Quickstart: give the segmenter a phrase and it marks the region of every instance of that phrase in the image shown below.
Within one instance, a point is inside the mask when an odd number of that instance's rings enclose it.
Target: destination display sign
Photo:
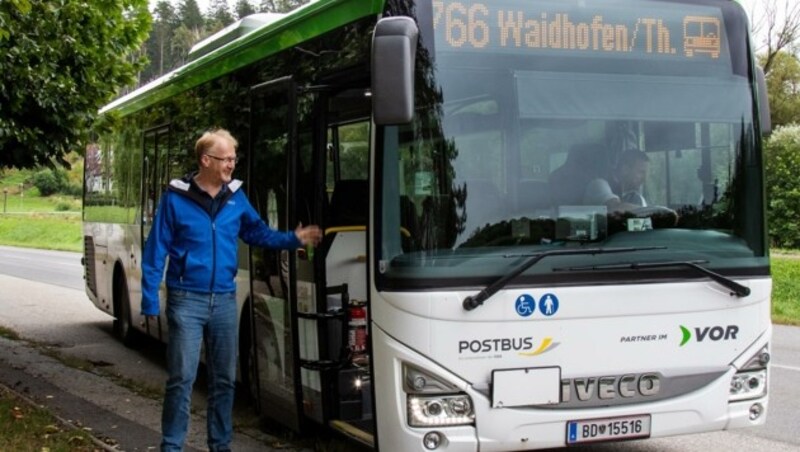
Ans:
[[[607,2],[532,0],[433,0],[433,21],[437,52],[468,52],[562,54],[674,59],[720,62],[727,59],[727,46],[722,15],[718,8],[684,3],[616,1]]]

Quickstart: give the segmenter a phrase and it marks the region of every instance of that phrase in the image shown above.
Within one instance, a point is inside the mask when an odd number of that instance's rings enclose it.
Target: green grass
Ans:
[[[56,250],[82,252],[83,247],[81,217],[78,213],[56,214],[34,213],[32,214],[10,214],[0,215],[0,245],[15,246]]]
[[[19,185],[27,182],[33,172],[32,170],[0,169],[0,190],[7,188],[10,193],[18,193],[19,189]]]
[[[47,451],[54,452],[71,452],[94,451],[98,448],[86,432],[65,426],[49,413],[46,409],[38,407],[19,397],[0,385],[0,450],[8,451],[33,452]]]
[[[771,265],[773,280],[772,303],[772,316],[773,322],[781,324],[800,325],[800,256],[793,256],[773,256],[771,259]]]
[[[80,199],[73,197],[56,195],[48,197],[43,197],[35,196],[27,191],[23,196],[9,193],[6,199],[6,195],[0,191],[0,208],[0,213],[28,213],[51,212],[61,211],[72,212],[81,212],[81,203]]]
[[[119,206],[86,206],[85,211],[85,218],[89,221],[94,221],[120,223],[127,223],[129,215],[133,216],[134,210]]]
[[[12,340],[19,340],[20,338],[19,334],[15,331],[5,327],[1,326],[0,327],[0,337],[1,337]]]

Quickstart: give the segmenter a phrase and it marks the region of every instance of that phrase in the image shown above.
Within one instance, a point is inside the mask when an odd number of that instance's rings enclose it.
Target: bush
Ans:
[[[41,196],[48,196],[58,192],[59,188],[58,181],[53,171],[48,169],[49,170],[43,170],[36,173],[32,176],[32,184],[38,189]]]
[[[798,175],[800,171],[800,125],[792,124],[777,128],[766,143],[765,150],[765,181],[767,193],[767,211],[769,224],[769,236],[772,244],[780,247],[793,248],[800,247],[800,179]]]
[[[70,189],[66,172],[62,169],[45,169],[36,173],[32,176],[31,181],[36,188],[38,189],[40,196],[48,196]]]

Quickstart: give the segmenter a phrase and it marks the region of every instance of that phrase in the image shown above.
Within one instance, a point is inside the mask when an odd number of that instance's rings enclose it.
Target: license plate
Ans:
[[[627,439],[646,438],[650,436],[651,419],[651,415],[639,415],[633,416],[569,421],[567,424],[567,444],[570,445],[593,442],[626,440]]]

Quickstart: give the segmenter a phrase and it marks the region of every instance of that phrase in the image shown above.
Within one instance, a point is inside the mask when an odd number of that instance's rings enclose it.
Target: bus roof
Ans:
[[[254,62],[325,33],[363,17],[381,12],[385,0],[312,0],[311,2],[298,8],[276,20],[268,22],[222,46],[200,56],[150,82],[134,91],[111,102],[100,110],[100,114],[112,111],[127,115],[225,74],[229,73]]]

